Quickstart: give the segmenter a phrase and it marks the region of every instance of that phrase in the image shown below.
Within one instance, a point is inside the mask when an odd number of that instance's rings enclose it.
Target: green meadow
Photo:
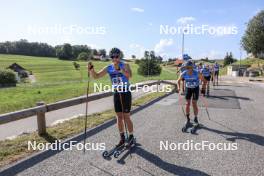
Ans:
[[[86,89],[88,77],[87,75],[86,62],[78,62],[80,65],[80,70],[75,70],[72,61],[66,61],[55,58],[26,56],[18,55],[8,55],[0,54],[0,69],[4,69],[13,63],[17,63],[26,69],[33,72],[35,78],[35,82],[31,83],[27,80],[26,83],[21,83],[17,84],[17,87],[5,88],[0,89],[0,114],[1,114],[35,106],[36,102],[43,101],[46,103],[50,103],[83,95],[86,93]],[[177,79],[177,74],[168,69],[164,68],[160,76],[147,77],[136,74],[138,66],[133,62],[129,62],[132,69],[133,75],[130,83],[135,83],[150,80],[156,80],[161,79],[170,80]],[[93,93],[93,83],[101,83],[104,85],[110,85],[110,81],[107,75],[106,77],[96,80],[91,79],[90,92]],[[97,71],[111,63],[112,62],[96,61],[92,61]]]

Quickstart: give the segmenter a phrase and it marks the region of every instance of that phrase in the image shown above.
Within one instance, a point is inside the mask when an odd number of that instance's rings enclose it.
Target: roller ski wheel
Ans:
[[[191,129],[191,131],[190,129],[191,134],[195,134],[197,129],[199,126],[198,122],[197,124],[196,122]]]
[[[121,152],[119,151],[115,151],[113,156],[115,157],[113,158],[118,158],[120,156]]]
[[[108,152],[107,150],[102,153],[103,158],[106,158],[104,159],[111,157],[113,154],[114,156],[116,152],[120,152],[120,150],[122,150],[125,146],[125,142],[124,144],[117,146],[116,146],[110,150]]]
[[[108,158],[110,156],[108,151],[104,151],[102,154],[103,158]]]

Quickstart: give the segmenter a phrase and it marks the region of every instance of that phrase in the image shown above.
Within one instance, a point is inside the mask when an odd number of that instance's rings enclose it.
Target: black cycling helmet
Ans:
[[[113,58],[115,56],[120,56],[121,54],[121,50],[117,48],[115,48],[115,47],[111,49],[109,53],[110,58]]]
[[[193,62],[190,60],[189,59],[186,63],[185,67],[193,67]]]

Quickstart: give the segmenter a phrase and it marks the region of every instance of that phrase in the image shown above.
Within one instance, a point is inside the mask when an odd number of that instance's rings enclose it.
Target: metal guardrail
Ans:
[[[57,110],[84,103],[87,101],[92,101],[111,96],[114,93],[110,92],[105,92],[103,93],[96,93],[89,96],[88,99],[84,96],[79,97],[65,100],[54,103],[48,104],[43,103],[45,102],[39,102],[35,104],[38,106],[31,108],[25,109],[9,113],[3,114],[0,115],[0,125],[14,121],[20,120],[32,116],[37,115],[38,128],[38,132],[40,135],[46,133],[46,126],[45,113]],[[137,84],[138,87],[148,86],[157,85],[161,84],[161,83],[173,85],[176,87],[176,84],[168,81],[153,81],[153,82],[141,84]],[[136,86],[134,86],[130,89],[135,90]]]

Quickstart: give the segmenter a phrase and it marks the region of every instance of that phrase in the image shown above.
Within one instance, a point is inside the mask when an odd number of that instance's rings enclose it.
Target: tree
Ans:
[[[160,75],[162,69],[159,63],[160,63],[160,60],[155,56],[155,52],[154,51],[148,52],[150,51],[145,51],[144,54],[145,57],[141,59],[139,63],[138,74],[145,76],[149,75],[152,76]]]
[[[120,56],[121,59],[124,59],[124,55],[123,51],[121,51]]]
[[[93,56],[97,56],[98,55],[98,51],[96,49],[92,49],[92,52]]]
[[[91,55],[87,54],[89,53],[83,52],[81,53],[80,53],[77,59],[78,60],[85,60],[86,61],[91,59]]]
[[[144,57],[146,60],[149,56],[149,51],[145,51],[144,53]]]
[[[136,56],[135,55],[131,55],[131,56],[132,59],[136,59]]]
[[[26,41],[28,40],[22,39],[21,40],[12,42],[6,41],[8,42],[0,43],[0,53],[5,54],[16,54],[34,56],[43,56],[52,57],[56,56],[55,48],[45,43],[31,42]]]
[[[85,52],[90,56],[92,52],[92,49],[86,45],[75,45],[73,46],[72,47],[73,55],[74,59],[77,59],[80,53]]]
[[[57,48],[56,54],[59,59],[65,60],[69,60],[73,58],[73,54],[72,47],[71,45],[66,43],[67,44],[65,44],[62,46]]]
[[[233,57],[232,52],[228,53],[227,51],[225,58],[224,59],[224,66],[229,65],[235,62],[235,59]]]
[[[139,65],[140,61],[141,60],[137,59],[135,60],[135,64]]]
[[[99,51],[98,51],[100,56],[105,57],[106,57],[106,50],[104,49],[99,49]]]
[[[264,10],[262,10],[255,16],[251,19],[247,25],[247,28],[241,42],[243,47],[247,52],[248,53],[252,53],[254,57],[256,57],[261,54],[264,53],[264,14]]]

